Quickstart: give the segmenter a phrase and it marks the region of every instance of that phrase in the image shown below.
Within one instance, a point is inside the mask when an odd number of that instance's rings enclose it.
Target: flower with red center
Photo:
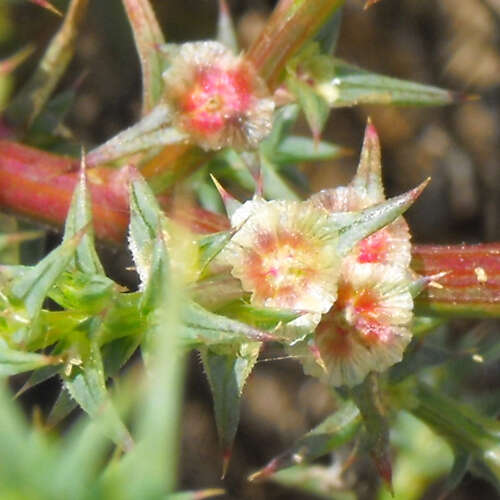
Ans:
[[[323,379],[333,386],[345,385],[350,386],[359,384],[370,371],[382,372],[400,360],[404,350],[411,339],[411,334],[408,325],[412,317],[413,302],[409,289],[413,278],[402,267],[377,264],[359,264],[352,261],[344,265],[338,287],[338,298],[331,310],[323,317],[311,339],[302,342],[290,351],[303,362],[305,372]]]
[[[310,332],[320,319],[320,313],[326,313],[335,301],[340,260],[337,250],[338,232],[331,223],[326,212],[307,202],[277,201],[267,201],[257,198],[241,205],[231,217],[232,227],[240,227],[222,254],[223,261],[232,267],[232,274],[241,280],[243,289],[252,293],[251,300],[253,304],[265,307],[303,311],[308,321],[312,322]]]
[[[166,100],[172,107],[174,124],[189,135],[192,142],[207,150],[217,150],[227,146],[240,150],[255,149],[271,130],[274,104],[263,81],[256,73],[251,64],[242,57],[233,55],[227,48],[218,42],[205,41],[183,44],[173,58],[171,66],[164,73]]]

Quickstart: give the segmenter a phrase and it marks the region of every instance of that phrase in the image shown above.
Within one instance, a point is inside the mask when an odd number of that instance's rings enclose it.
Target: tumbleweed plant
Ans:
[[[346,184],[312,193],[300,167],[346,157],[348,149],[324,140],[322,133],[333,109],[371,104],[386,106],[459,106],[471,96],[367,71],[334,56],[344,0],[280,0],[257,37],[245,51],[240,49],[228,4],[220,0],[215,38],[171,44],[164,36],[149,0],[122,0],[141,66],[142,106],[134,122],[97,145],[76,136],[63,120],[80,87],[63,87],[92,0],[31,1],[38,16],[61,16],[61,25],[39,57],[33,74],[11,88],[34,46],[20,48],[0,61],[0,208],[6,213],[1,218],[0,320],[0,499],[198,499],[225,494],[223,481],[208,489],[184,492],[178,477],[186,364],[190,351],[196,351],[212,394],[223,478],[230,469],[245,385],[264,352],[279,352],[329,391],[332,410],[328,417],[248,476],[249,482],[270,481],[324,498],[420,498],[430,484],[441,478],[436,499],[451,493],[468,473],[482,477],[500,491],[500,430],[497,388],[491,387],[488,404],[465,394],[466,374],[459,364],[469,362],[498,369],[499,348],[492,320],[478,336],[473,321],[500,317],[500,244],[450,245],[415,245],[404,215],[432,180],[422,176],[409,191],[388,197],[384,189],[380,140],[374,123],[368,117],[356,172]],[[35,411],[32,423],[15,399],[54,376],[61,382],[58,395],[49,412]],[[126,270],[137,274],[137,287],[114,280],[100,256],[108,248],[127,247],[134,262]],[[63,239],[43,256],[37,243],[47,225],[61,229]],[[456,318],[466,318],[469,330],[447,346],[443,329]],[[374,477],[375,490],[359,493],[363,474]],[[0,16],[16,2],[0,3]],[[66,419],[78,406],[83,410],[78,418]]]

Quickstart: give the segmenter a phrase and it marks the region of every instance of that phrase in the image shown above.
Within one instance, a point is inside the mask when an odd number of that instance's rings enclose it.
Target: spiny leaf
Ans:
[[[392,476],[392,467],[390,455],[389,426],[387,415],[387,410],[382,399],[379,383],[378,374],[370,373],[363,383],[355,387],[352,391],[353,398],[361,413],[367,433],[367,444],[379,474],[391,493],[393,495]]]
[[[276,111],[273,123],[273,127],[271,132],[267,138],[262,142],[260,148],[262,152],[271,157],[273,152],[277,148],[282,141],[288,137],[292,127],[297,120],[299,115],[299,106],[296,104],[289,104],[291,105],[284,106]]]
[[[451,92],[437,87],[389,77],[370,72],[336,59],[334,63],[334,75],[332,79],[321,81],[316,84],[316,89],[328,103],[331,107],[342,107],[363,104],[386,104],[406,106],[436,106],[449,104],[462,100],[463,96]]]
[[[234,230],[233,230],[210,234],[201,238],[198,243],[200,250],[200,260],[199,264],[202,271],[205,270],[210,263],[222,250],[229,242],[234,234]]]
[[[62,362],[57,358],[35,353],[11,349],[4,340],[0,338],[0,376],[9,376],[45,367],[52,364],[59,364]]]
[[[53,300],[66,309],[88,314],[97,314],[110,305],[114,297],[117,286],[114,282],[102,274],[88,274],[77,271],[65,271],[60,277],[54,287],[50,290],[49,295]]]
[[[82,153],[81,167],[79,180],[73,195],[70,207],[66,218],[63,242],[67,241],[74,237],[83,227],[87,228],[76,250],[72,265],[79,271],[90,274],[104,275],[104,270],[95,249],[94,236],[92,222],[91,202],[87,184],[85,165],[85,157]]]
[[[160,99],[163,91],[163,84],[162,73],[164,70],[165,62],[159,47],[165,43],[165,40],[151,4],[148,0],[122,0],[134,35],[136,47],[141,65],[142,73],[143,99],[142,110],[142,114],[145,115],[150,112]]]
[[[104,418],[106,422],[106,431],[111,439],[126,450],[130,450],[134,443],[129,433],[116,411],[106,388],[104,372],[100,350],[95,340],[92,340],[90,344],[90,351],[88,357],[83,362],[81,366],[73,366],[70,374],[63,377],[65,386],[71,395],[85,411],[92,417],[97,418]],[[95,327],[99,328],[97,321]]]
[[[29,0],[30,2],[38,5],[52,12],[57,15],[61,16],[63,15],[60,10],[59,10],[49,2],[46,0]]]
[[[87,164],[90,166],[95,166],[116,161],[127,156],[155,148],[160,148],[170,145],[186,144],[188,139],[187,134],[172,126],[169,126],[171,117],[170,109],[165,105],[160,103],[154,108],[137,123],[114,136],[100,146],[91,151],[87,157]]]
[[[292,136],[288,136],[282,140],[275,150],[271,153],[271,158],[273,162],[279,165],[294,164],[304,162],[314,162],[332,160],[343,156],[348,152],[345,148],[324,141],[316,142],[308,137]]]
[[[280,470],[304,462],[309,462],[330,452],[348,442],[355,436],[361,424],[361,416],[359,410],[353,402],[347,401],[334,413],[319,425],[299,439],[290,449],[273,459],[264,467],[249,477],[250,481],[266,478]]]
[[[380,143],[377,132],[370,119],[368,119],[365,131],[360,160],[355,176],[351,182],[351,184],[356,190],[363,189],[371,200],[376,200],[380,202],[385,200],[385,196],[382,181],[382,177],[381,152]]]
[[[242,342],[255,341],[270,341],[277,340],[280,338],[268,332],[262,331],[238,321],[208,311],[199,305],[192,302],[187,302],[183,307],[181,313],[182,321],[184,325],[181,336],[182,341],[190,347],[195,347],[201,345],[233,344]]]
[[[287,77],[286,83],[288,87],[295,95],[304,113],[312,133],[315,142],[318,143],[320,139],[322,131],[330,112],[328,102],[320,95],[308,84],[302,81],[291,73]]]
[[[57,398],[51,409],[47,419],[47,425],[50,427],[54,427],[60,423],[63,420],[73,411],[78,407],[78,403],[71,395],[67,388],[63,387],[59,393]]]
[[[202,362],[211,388],[213,398],[215,415],[219,439],[223,455],[223,469],[222,476],[225,476],[231,455],[233,444],[239,421],[240,411],[240,402],[244,385],[256,362],[260,351],[261,343],[241,343],[237,353],[224,355],[205,348],[200,349]]]
[[[53,38],[43,56],[40,60],[36,71],[11,102],[6,111],[6,115],[9,121],[17,125],[21,128],[27,128],[31,125],[42,109],[59,82],[73,56],[77,34],[87,11],[88,0],[71,0],[62,25],[58,32]]]
[[[30,268],[19,277],[13,281],[10,290],[10,294],[14,300],[23,304],[27,311],[30,318],[34,318],[39,312],[42,306],[44,300],[51,288],[65,269],[73,256],[81,240],[85,233],[86,227],[79,231],[79,232],[56,248],[34,267]]]
[[[270,330],[283,323],[287,323],[299,317],[302,314],[295,311],[255,307],[240,300],[227,305],[217,312],[219,313],[237,319],[260,329],[266,330]]]
[[[330,18],[323,26],[320,31],[315,38],[318,42],[322,53],[327,54],[333,54],[335,50],[340,33],[342,17],[342,8],[333,13]]]
[[[151,190],[140,174],[136,173],[130,185],[130,209],[129,240],[129,246],[137,269],[143,285],[149,276],[149,272],[152,256],[153,247],[155,243],[157,230],[161,225],[161,210],[155,197]]]
[[[290,200],[300,200],[299,196],[288,184],[279,173],[278,166],[271,161],[266,154],[261,154],[261,164],[263,177],[264,193],[267,198]]]
[[[338,248],[341,255],[347,254],[359,241],[395,220],[399,216],[411,206],[421,193],[428,183],[430,179],[428,179],[417,187],[408,192],[358,212],[342,212],[331,214],[330,217],[333,224],[336,224],[339,229],[339,241]]]
[[[219,0],[219,13],[217,27],[217,35],[216,39],[230,49],[233,53],[237,53],[239,49],[235,30],[229,7],[227,4],[226,0]]]

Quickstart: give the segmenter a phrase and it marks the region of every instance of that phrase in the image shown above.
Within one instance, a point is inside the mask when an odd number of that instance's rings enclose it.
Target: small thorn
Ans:
[[[320,351],[316,344],[314,344],[309,346],[309,348],[313,356],[316,363],[318,364],[325,374],[327,373],[327,369],[323,359]]]
[[[372,122],[371,117],[368,117],[366,126],[365,131],[365,139],[367,140],[374,141],[374,140],[378,141],[379,139],[377,131],[375,127]]]
[[[276,472],[278,467],[278,463],[277,459],[273,459],[263,468],[250,475],[248,478],[248,481],[251,482],[264,479],[272,475]]]
[[[225,207],[227,213],[230,218],[241,205],[240,202],[226,191],[211,173],[210,176],[221,197]]]
[[[30,2],[40,6],[40,7],[44,8],[61,17],[63,17],[63,13],[54,6],[49,2],[46,0],[29,0]]]
[[[378,457],[374,457],[375,465],[379,474],[390,493],[393,498],[394,496],[394,491],[392,481],[392,467],[390,459],[386,456],[383,457],[379,456]]]
[[[221,480],[225,479],[229,465],[232,455],[232,450],[230,449],[226,449],[223,454],[222,461],[222,469]]]

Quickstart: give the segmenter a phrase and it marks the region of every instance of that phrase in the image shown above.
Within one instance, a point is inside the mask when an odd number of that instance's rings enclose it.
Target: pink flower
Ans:
[[[231,218],[233,228],[241,226],[223,252],[222,259],[232,267],[232,274],[241,280],[243,289],[251,293],[251,303],[261,306],[283,309],[292,309],[308,313],[326,313],[335,301],[340,263],[340,258],[337,252],[337,230],[330,222],[327,213],[307,202],[279,201],[267,201],[257,198],[245,203],[235,211]],[[311,330],[319,320],[320,316],[316,314],[316,320]]]
[[[291,351],[294,355],[298,355],[307,374],[318,376],[334,386],[346,385],[351,386],[359,384],[370,371],[382,372],[401,360],[404,350],[411,339],[411,332],[407,327],[412,317],[413,300],[409,291],[411,277],[401,266],[390,266],[379,264],[359,264],[352,261],[343,266],[338,289],[338,299],[329,312],[323,316],[311,340],[303,342]]]
[[[409,268],[411,253],[409,229],[403,218],[399,217],[394,222],[359,242],[348,256],[342,260],[337,300],[331,309],[322,318],[311,338],[291,347],[292,354],[298,355],[303,364],[306,373],[321,377],[334,386],[359,384],[370,371],[382,372],[401,360],[404,350],[411,339],[411,333],[408,327],[412,317],[413,301],[409,287],[417,277]],[[367,125],[361,159],[355,178],[348,186],[322,191],[311,197],[311,203],[331,213],[361,210],[385,200],[381,178],[380,148],[376,132],[372,124]]]
[[[240,150],[256,148],[271,130],[274,102],[270,96],[264,83],[256,73],[251,64],[242,57],[233,55],[227,48],[218,42],[206,41],[182,44],[174,57],[171,65],[164,74],[166,100],[172,107],[174,124],[189,135],[192,142],[207,150],[217,150],[227,146]]]

